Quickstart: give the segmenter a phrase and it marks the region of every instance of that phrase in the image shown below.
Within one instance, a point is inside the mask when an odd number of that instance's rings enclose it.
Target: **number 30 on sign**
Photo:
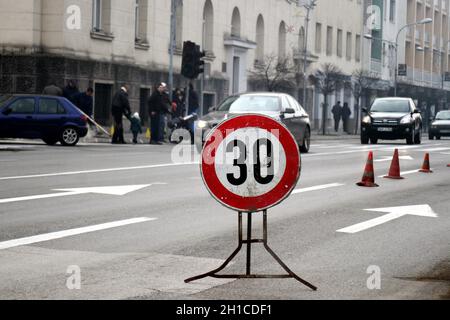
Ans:
[[[301,166],[301,159],[297,143],[288,129],[278,121],[266,116],[249,114],[235,117],[221,123],[208,135],[202,154],[201,171],[203,180],[211,195],[219,202],[227,207],[240,212],[256,212],[265,210],[278,204],[289,196],[296,185],[300,176]]]

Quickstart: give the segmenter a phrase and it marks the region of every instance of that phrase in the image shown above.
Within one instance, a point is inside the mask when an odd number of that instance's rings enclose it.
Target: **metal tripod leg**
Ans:
[[[317,290],[317,287],[316,287],[298,276],[287,267],[285,263],[281,260],[269,246],[268,243],[267,220],[267,211],[266,209],[263,213],[263,218],[264,246],[265,248],[280,265],[289,275],[291,277],[295,279],[310,288],[315,291]]]
[[[238,240],[239,240],[237,249],[233,252],[229,258],[218,268],[214,270],[204,274],[194,277],[185,280],[184,282],[187,283],[202,279],[208,277],[217,277],[217,273],[223,270],[234,258],[240,251],[242,248],[243,243],[242,228],[242,212],[239,212],[238,217]]]
[[[255,279],[288,278],[292,278],[296,280],[315,291],[318,289],[315,286],[304,280],[290,270],[268,245],[267,218],[267,210],[264,210],[263,223],[264,239],[252,239],[252,213],[248,213],[247,234],[247,239],[243,241],[242,230],[243,232],[242,223],[242,212],[239,212],[239,219],[238,223],[239,231],[239,243],[237,248],[227,260],[218,268],[210,272],[194,277],[185,280],[185,284],[191,282],[208,277],[219,278],[228,278],[241,279],[245,278],[250,279]],[[265,248],[271,255],[288,274],[284,275],[251,275],[251,243],[263,243]],[[247,250],[246,273],[245,275],[219,275],[217,273],[223,270],[234,258],[240,251],[244,243],[247,244]]]

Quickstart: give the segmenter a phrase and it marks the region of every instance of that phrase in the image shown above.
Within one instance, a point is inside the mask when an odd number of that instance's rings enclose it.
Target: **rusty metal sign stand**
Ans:
[[[185,280],[185,283],[196,281],[208,277],[228,279],[274,279],[278,278],[280,279],[293,278],[316,292],[317,287],[304,280],[291,271],[287,266],[275,253],[268,245],[267,218],[267,210],[263,210],[263,239],[252,239],[252,213],[248,213],[247,232],[247,240],[243,239],[242,211],[238,213],[239,243],[237,249],[232,254],[219,268],[204,274],[194,277]],[[251,247],[252,243],[262,243],[266,249],[270,254],[287,273],[284,275],[259,275],[251,274]],[[244,244],[247,244],[246,274],[238,275],[219,275],[218,273],[227,267],[227,266],[236,256],[241,250]]]

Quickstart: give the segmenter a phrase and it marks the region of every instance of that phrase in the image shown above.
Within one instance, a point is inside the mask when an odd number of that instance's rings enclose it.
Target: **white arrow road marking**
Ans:
[[[2,242],[0,242],[0,250],[10,249],[10,248],[32,244],[42,242],[83,234],[89,233],[102,230],[115,228],[124,226],[134,224],[157,220],[156,218],[148,218],[145,217],[141,218],[137,218],[113,222],[102,224],[86,227],[51,233],[34,236],[13,240]]]
[[[384,157],[380,159],[374,160],[374,162],[386,162],[394,160],[392,156],[387,156],[385,157]],[[415,160],[410,156],[399,156],[399,160]]]
[[[297,189],[292,192],[292,194],[298,194],[302,193],[315,191],[332,188],[337,187],[344,186],[344,184],[336,183],[332,183],[334,184],[329,184],[318,186],[317,186],[306,188]]]
[[[125,186],[105,187],[92,187],[86,188],[64,189],[56,189],[53,191],[65,191],[65,192],[49,194],[37,195],[20,197],[5,199],[0,199],[0,204],[7,203],[18,202],[50,198],[61,197],[92,193],[96,194],[100,194],[122,196],[135,191],[155,185],[160,185],[163,183],[154,183],[156,184],[138,185]]]
[[[413,206],[393,207],[389,208],[367,209],[364,210],[367,211],[384,212],[389,214],[374,219],[351,226],[343,229],[337,230],[337,232],[346,233],[352,234],[360,232],[374,227],[388,222],[402,217],[408,215],[418,216],[425,217],[437,218],[438,216],[432,209],[429,205],[418,205],[417,206]]]

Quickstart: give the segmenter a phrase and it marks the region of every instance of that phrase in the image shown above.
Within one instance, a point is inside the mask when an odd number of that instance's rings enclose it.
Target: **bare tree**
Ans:
[[[328,96],[335,92],[342,85],[343,75],[340,69],[335,65],[331,63],[324,63],[309,76],[310,81],[319,91],[324,96],[324,100],[322,118],[322,125],[323,135],[327,134],[326,133],[326,124],[328,112]]]
[[[269,92],[278,91],[282,89],[293,89],[296,85],[295,74],[296,76],[296,68],[291,57],[288,56],[281,58],[276,55],[273,54],[269,55],[265,55],[263,63],[257,64],[253,70],[249,70],[250,78],[258,87],[262,87]]]
[[[356,113],[355,117],[356,121],[355,130],[355,134],[358,134],[359,130],[360,121],[359,120],[361,112],[361,98],[375,83],[379,81],[379,80],[376,74],[367,70],[363,69],[356,69],[352,74],[352,90],[356,103],[356,107],[355,109]]]

